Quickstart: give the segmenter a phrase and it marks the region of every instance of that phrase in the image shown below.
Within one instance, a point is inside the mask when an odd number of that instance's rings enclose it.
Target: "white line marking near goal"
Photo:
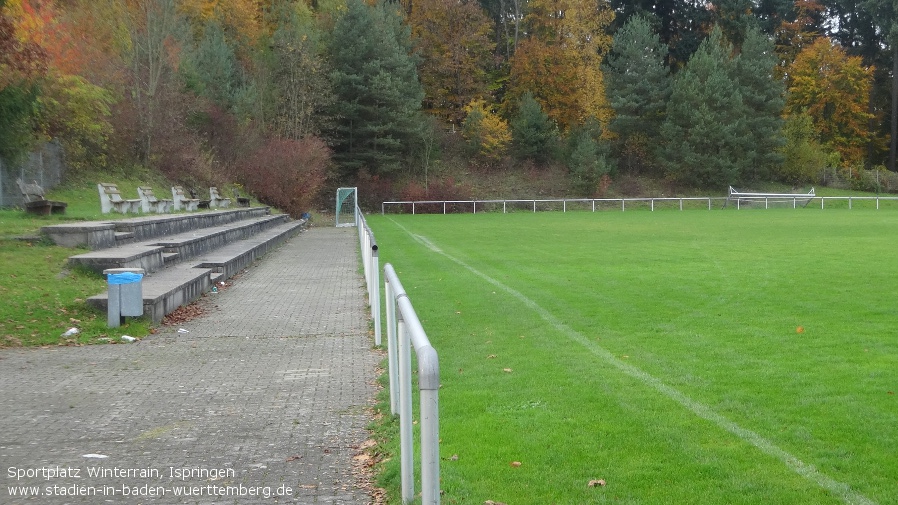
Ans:
[[[715,424],[765,453],[781,461],[791,470],[840,498],[846,503],[860,505],[877,505],[874,501],[851,489],[849,485],[836,480],[822,473],[812,465],[807,464],[754,431],[744,428],[646,372],[619,359],[606,349],[569,326],[520,292],[485,274],[443,251],[432,242],[423,236],[414,234],[391,219],[393,223],[412,238],[432,251],[441,255],[510,295],[538,314],[553,327],[624,373],[655,389],[668,398],[680,404],[699,417]]]

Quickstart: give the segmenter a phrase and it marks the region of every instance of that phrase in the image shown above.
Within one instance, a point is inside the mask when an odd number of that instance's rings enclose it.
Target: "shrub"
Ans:
[[[260,201],[278,208],[297,218],[304,212],[309,211],[326,179],[331,153],[325,142],[315,136],[297,140],[275,138],[266,142],[242,163],[239,171],[246,186]]]

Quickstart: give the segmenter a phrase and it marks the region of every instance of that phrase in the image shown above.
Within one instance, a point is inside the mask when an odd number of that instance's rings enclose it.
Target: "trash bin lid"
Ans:
[[[115,274],[108,274],[107,279],[108,285],[117,285],[134,283],[142,281],[143,274],[131,273],[125,272],[127,273]]]

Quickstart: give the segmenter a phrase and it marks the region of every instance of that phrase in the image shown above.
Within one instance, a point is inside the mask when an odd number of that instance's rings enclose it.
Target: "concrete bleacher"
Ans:
[[[270,215],[267,207],[254,207],[179,215],[150,216],[111,222],[93,222],[42,227],[42,233],[58,244],[73,247],[89,247],[91,251],[71,256],[68,263],[99,272],[112,268],[143,268],[147,273],[142,282],[144,313],[155,323],[179,307],[199,297],[216,283],[234,275],[271,249],[302,231],[308,223],[304,220],[294,221],[286,215]],[[108,292],[88,298],[89,304],[106,311]]]

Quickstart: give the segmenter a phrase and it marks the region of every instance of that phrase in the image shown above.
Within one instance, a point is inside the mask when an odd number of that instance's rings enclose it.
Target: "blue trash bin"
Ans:
[[[108,309],[107,314],[109,327],[118,327],[123,323],[126,316],[136,317],[143,315],[142,281],[145,271],[139,268],[115,268],[102,271],[107,276],[108,292]]]

